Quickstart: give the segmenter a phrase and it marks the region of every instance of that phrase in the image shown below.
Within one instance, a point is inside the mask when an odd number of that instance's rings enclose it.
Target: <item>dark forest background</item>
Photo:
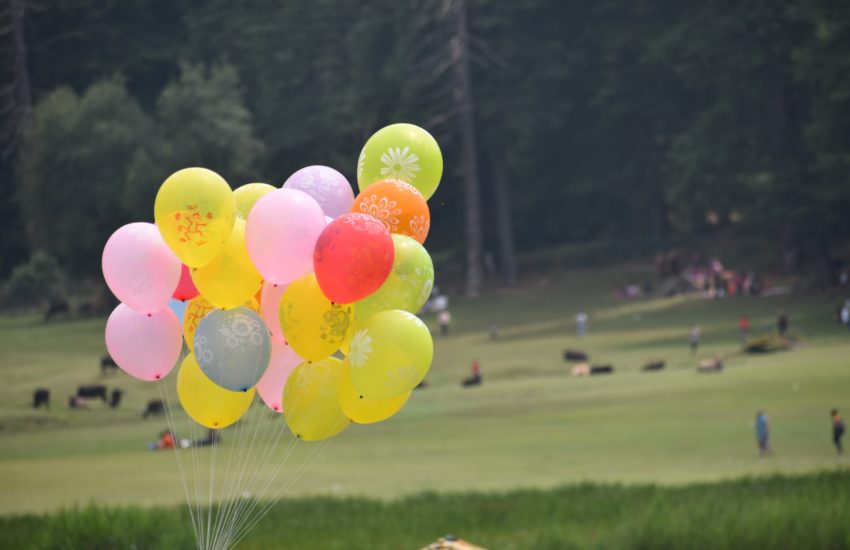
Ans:
[[[577,252],[580,261],[615,261],[684,246],[694,251],[712,241],[765,258],[775,267],[830,285],[847,254],[850,237],[850,2],[843,0],[571,1],[405,0],[288,2],[267,0],[0,0],[2,147],[0,225],[0,276],[50,263],[72,280],[99,279],[101,246],[114,229],[132,220],[151,220],[155,190],[174,169],[198,164],[219,171],[234,187],[258,180],[278,186],[297,168],[323,163],[341,170],[352,182],[359,149],[372,132],[391,122],[409,121],[429,129],[441,144],[446,164],[443,182],[430,204],[435,222],[428,244],[441,270],[465,276],[466,292],[475,295],[483,281],[514,283],[519,267]]]

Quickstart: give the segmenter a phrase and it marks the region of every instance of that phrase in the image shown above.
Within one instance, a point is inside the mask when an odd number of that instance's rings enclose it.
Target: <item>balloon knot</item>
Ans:
[[[161,375],[157,374],[156,376],[155,374],[155,379],[158,380],[161,378]]]
[[[359,398],[362,399],[365,397],[362,395],[360,395]]]
[[[149,317],[152,317],[152,315],[153,314],[149,313],[148,312],[147,317],[151,318]]]

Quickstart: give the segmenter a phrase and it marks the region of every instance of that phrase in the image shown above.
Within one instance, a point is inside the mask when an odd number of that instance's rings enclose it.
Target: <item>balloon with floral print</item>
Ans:
[[[392,271],[381,287],[371,295],[355,303],[355,312],[358,320],[364,321],[376,313],[386,310],[395,309],[416,313],[420,311],[430,296],[434,281],[434,270],[432,260],[424,247],[412,238],[402,235],[392,235],[394,250],[394,259]]]
[[[427,200],[432,196],[440,183],[443,169],[443,160],[439,146],[434,138],[425,130],[412,124],[399,123],[384,127],[371,136],[360,153],[357,166],[358,188],[363,191],[377,181],[391,179],[409,183],[418,189]]]
[[[338,397],[337,386],[337,373],[341,367],[341,361],[332,356],[315,363],[305,362],[296,367],[287,380],[283,395],[283,409],[288,427],[295,436],[304,441],[318,441],[335,436],[350,424],[341,407]]]
[[[359,194],[352,208],[352,212],[367,214],[381,221],[392,234],[401,234],[411,237],[421,244],[425,243],[430,227],[430,213],[427,203],[421,193],[409,183],[393,180],[382,180],[371,185]]]
[[[327,226],[318,239],[314,253],[313,267],[319,285],[325,296],[335,303],[349,304],[367,297],[379,288],[386,280],[392,269],[394,253],[393,242],[390,233],[384,225],[373,217],[363,214],[349,213],[338,217]]]
[[[284,184],[283,188],[300,190],[312,196],[321,207],[326,216],[334,218],[349,211],[354,200],[354,193],[347,179],[339,171],[326,166],[316,165],[302,168],[291,175]]]
[[[429,330],[419,318],[409,312],[397,310],[390,310],[377,313],[358,326],[349,345],[349,353],[347,357],[351,379],[357,389],[365,398],[381,400],[395,398],[413,389],[423,380],[429,369],[433,358],[433,343]]]
[[[195,334],[193,352],[199,366],[212,381],[223,388],[233,391],[245,391],[256,385],[268,367],[271,354],[271,339],[270,334],[264,322],[256,312],[244,307],[227,310],[215,310],[200,321]]]

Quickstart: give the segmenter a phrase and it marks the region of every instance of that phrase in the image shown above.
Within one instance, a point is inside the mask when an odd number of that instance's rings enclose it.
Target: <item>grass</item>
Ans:
[[[351,497],[345,498],[315,497],[281,501],[240,547],[245,550],[266,548],[379,549],[421,548],[443,534],[452,533],[488,548],[510,549],[629,548],[753,548],[774,549],[797,548],[846,548],[850,543],[850,472],[793,477],[767,477],[714,484],[673,487],[584,484],[547,490],[516,490],[494,493],[428,493],[390,501]],[[0,518],[0,546],[7,548],[165,549],[192,547],[193,541],[186,510],[90,507],[63,511],[52,515]]]
[[[646,268],[639,267],[553,273],[527,280],[517,289],[493,292],[476,301],[452,301],[453,325],[449,338],[435,337],[435,359],[426,389],[417,392],[396,418],[374,426],[352,426],[313,456],[315,460],[288,492],[290,496],[328,495],[355,498],[353,507],[386,506],[370,499],[406,503],[420,492],[495,491],[546,489],[583,482],[682,485],[756,476],[842,470],[849,462],[836,457],[830,441],[828,412],[833,406],[850,413],[850,332],[832,321],[834,301],[826,297],[727,298],[723,300],[677,297],[623,301],[614,297],[614,287],[647,278]],[[143,447],[165,427],[165,420],[142,420],[138,413],[148,399],[160,397],[157,385],[134,381],[121,373],[101,379],[98,366],[103,347],[103,319],[63,321],[44,326],[35,316],[0,317],[0,514],[36,513],[81,505],[179,505],[184,498],[180,477],[171,453],[149,453]],[[779,308],[789,313],[792,330],[807,343],[795,351],[761,355],[738,355],[737,317],[748,313],[755,332],[771,330]],[[67,396],[83,383],[103,383],[126,391],[121,409],[67,410]],[[615,365],[614,376],[573,379],[560,355],[565,347],[587,350],[593,362]],[[760,459],[756,453],[752,422],[756,409],[766,409],[773,426],[774,457]],[[696,374],[697,359],[726,353],[728,369],[718,374]],[[481,361],[485,385],[470,390],[458,387],[474,357]],[[309,461],[317,446],[299,442],[284,474],[294,477],[298,466]],[[33,389],[42,385],[52,391],[53,409],[34,411],[29,402]],[[278,428],[279,420],[256,405],[249,414],[263,432]],[[703,343],[696,357],[687,348],[687,330],[692,321],[703,327]],[[589,334],[580,340],[575,337],[574,315],[581,309],[590,313]],[[642,374],[640,366],[654,359],[665,359],[667,370]],[[219,454],[234,448],[235,434],[227,429]],[[275,466],[273,459],[254,473],[258,479],[269,475]],[[491,323],[500,326],[500,339],[491,342],[487,333]],[[209,474],[201,469],[197,477],[203,487]],[[597,544],[598,539],[578,537],[579,543]],[[179,428],[185,435],[188,425],[180,415]],[[404,527],[384,525],[380,532]],[[209,463],[208,449],[199,453]]]

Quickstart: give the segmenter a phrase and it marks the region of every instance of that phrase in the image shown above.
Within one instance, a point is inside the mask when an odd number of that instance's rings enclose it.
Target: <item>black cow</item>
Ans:
[[[50,393],[48,389],[44,388],[39,388],[34,391],[33,396],[33,407],[38,408],[43,405],[45,408],[49,409]]]
[[[150,416],[157,416],[161,415],[165,413],[165,407],[163,401],[158,399],[156,400],[152,400],[148,402],[145,409],[142,413],[143,418],[147,419],[149,415]]]
[[[108,353],[101,357],[100,364],[101,372],[102,376],[106,375],[108,371],[114,372],[118,370],[118,365]]]
[[[666,363],[663,361],[658,361],[649,363],[643,366],[642,371],[647,372],[656,371],[664,369]]]
[[[584,362],[588,360],[588,356],[584,351],[572,350],[568,349],[564,351],[563,356],[564,360],[568,362]]]
[[[610,365],[594,365],[596,366],[591,366],[590,373],[592,375],[612,374],[614,371],[614,367]]]
[[[62,300],[60,301],[55,301],[50,303],[45,313],[45,322],[49,322],[52,317],[61,313],[70,314],[70,308],[67,300]]]
[[[118,389],[113,389],[111,393],[109,404],[109,408],[117,408],[120,404],[123,394],[122,390]]]
[[[107,389],[105,385],[92,385],[88,386],[79,386],[75,396],[83,398],[95,398],[102,399],[105,405],[108,401],[107,396]]]

